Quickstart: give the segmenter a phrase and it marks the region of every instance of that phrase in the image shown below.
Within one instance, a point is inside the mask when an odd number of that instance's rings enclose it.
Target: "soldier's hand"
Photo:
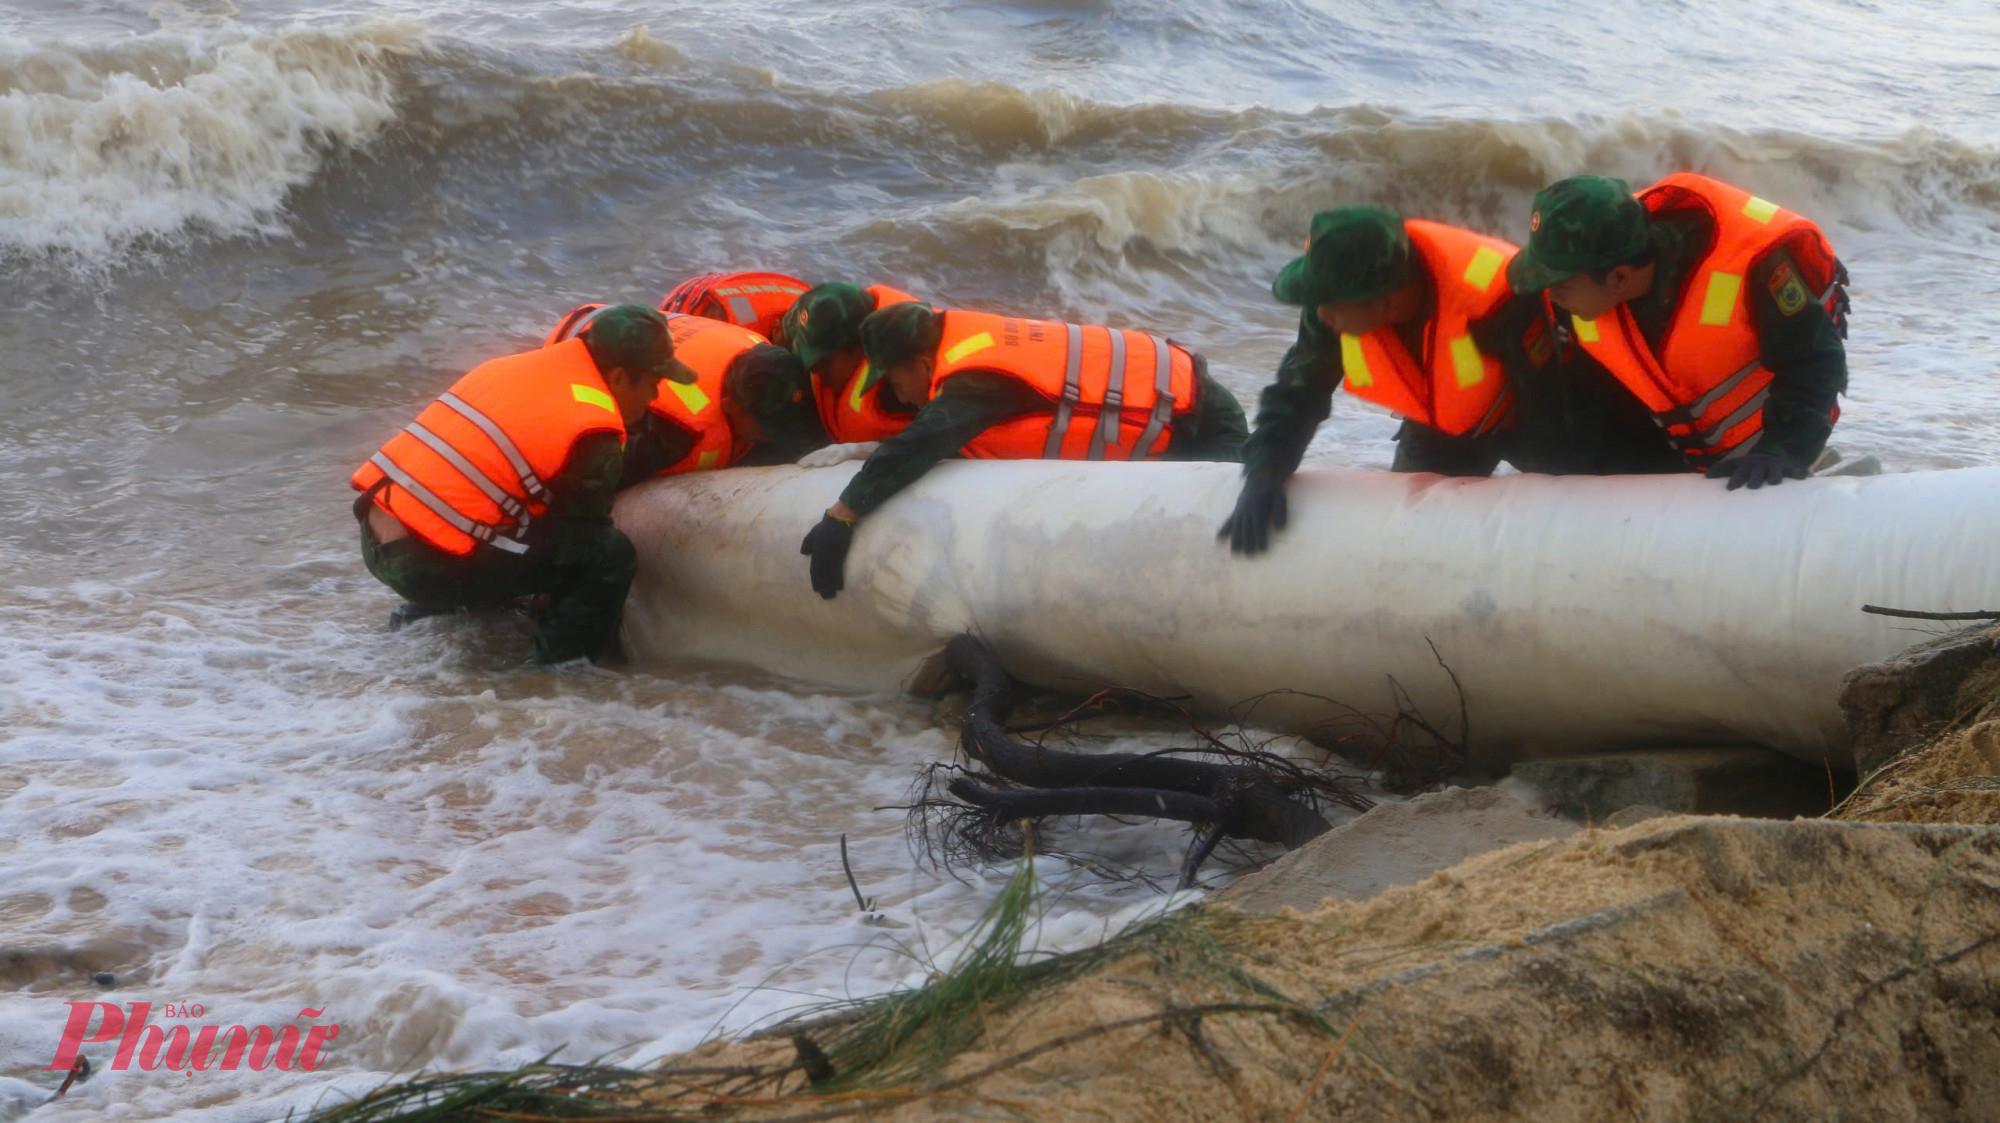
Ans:
[[[1288,512],[1283,480],[1253,475],[1245,480],[1234,510],[1219,530],[1217,538],[1229,538],[1232,553],[1253,555],[1266,551],[1272,530],[1283,530],[1287,524]]]
[[[810,558],[810,576],[813,590],[825,599],[832,599],[844,586],[844,562],[850,547],[854,529],[853,523],[839,519],[829,513],[805,536],[799,553]]]
[[[800,466],[812,468],[831,467],[850,460],[865,460],[874,453],[880,442],[859,442],[853,443],[828,445],[802,455],[796,462]]]
[[[1756,491],[1767,484],[1775,486],[1787,479],[1804,479],[1810,474],[1806,467],[1780,455],[1752,452],[1736,459],[1719,463],[1709,468],[1706,473],[1707,479],[1728,479],[1726,490],[1745,488]]]

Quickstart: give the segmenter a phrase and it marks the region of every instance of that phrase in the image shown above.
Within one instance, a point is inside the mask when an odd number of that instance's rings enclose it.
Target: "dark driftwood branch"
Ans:
[[[1315,809],[1292,797],[1266,771],[1251,766],[1190,760],[1158,754],[1106,754],[1066,752],[1013,741],[1003,724],[1013,704],[1011,682],[984,645],[970,636],[959,636],[946,645],[947,666],[975,683],[974,696],[964,721],[961,745],[968,757],[988,767],[1001,778],[1030,788],[1079,790],[1093,794],[1058,803],[1028,801],[1020,806],[1061,806],[1075,810],[1043,811],[1038,814],[1138,814],[1220,824],[1223,834],[1295,847],[1328,830],[1330,825]],[[1199,798],[1213,807],[1213,813],[1195,813],[1200,804],[1167,799],[1173,793]],[[1182,814],[1150,809],[1162,805],[1184,808]],[[1134,789],[1142,793],[1135,807],[1128,793]]]
[[[1861,611],[1865,613],[1899,618],[1941,621],[1967,621],[2000,619],[2000,610],[1984,610],[1960,612],[1933,612],[1890,608],[1872,605],[1863,605]]]
[[[1001,820],[1089,814],[1154,817],[1194,823],[1214,822],[1222,814],[1219,803],[1206,797],[1168,790],[1131,787],[1081,787],[1040,790],[999,789],[986,787],[966,778],[956,778],[946,788],[955,797],[991,811]]]
[[[1190,849],[1182,865],[1177,887],[1182,890],[1193,888],[1196,883],[1198,870],[1225,836],[1220,822],[1214,822],[1204,828]]]

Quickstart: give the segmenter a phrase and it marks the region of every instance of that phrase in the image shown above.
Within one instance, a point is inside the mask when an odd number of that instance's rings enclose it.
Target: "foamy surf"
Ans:
[[[60,253],[101,260],[139,241],[174,243],[197,231],[226,235],[281,232],[284,194],[310,180],[333,149],[365,145],[396,118],[396,65],[422,50],[422,29],[412,21],[382,19],[336,31],[298,30],[191,38],[160,34],[106,48],[60,43],[9,45],[0,59],[0,72],[10,75],[0,99],[0,249],[32,254]]]
[[[974,872],[963,881],[912,861],[896,804],[920,765],[950,756],[954,737],[919,699],[835,696],[773,682],[509,669],[520,625],[507,615],[426,622],[383,645],[372,591],[344,578],[257,609],[215,607],[141,582],[17,588],[1,603],[0,722],[8,731],[0,784],[10,823],[1,929],[68,956],[0,997],[0,1075],[28,1077],[50,1060],[72,1002],[153,1003],[203,1005],[208,1023],[288,1026],[308,1007],[342,1030],[320,1072],[215,1071],[170,1080],[136,1066],[110,1071],[111,1045],[86,1047],[101,1069],[70,1107],[35,1116],[55,1120],[115,1102],[152,1119],[198,1109],[204,1119],[266,1119],[340,1093],[359,1093],[395,1072],[618,1054],[641,1061],[799,1009],[915,982],[949,957],[1008,871]],[[1142,883],[1110,883],[1042,858],[1052,912],[1042,942],[1051,949],[1088,944],[1165,900]],[[1178,837],[1171,828],[1135,825],[1090,841],[1098,861],[1170,875]],[[882,924],[858,912],[838,854],[845,833],[853,869]]]

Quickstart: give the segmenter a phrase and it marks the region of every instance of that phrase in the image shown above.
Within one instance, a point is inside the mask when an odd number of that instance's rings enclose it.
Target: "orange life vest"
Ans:
[[[721,408],[724,379],[730,363],[746,350],[767,343],[763,337],[745,328],[701,316],[665,312],[677,359],[696,371],[698,381],[688,385],[663,379],[649,410],[695,436],[697,442],[683,458],[660,471],[661,475],[726,467],[748,451],[747,446],[739,450]],[[548,344],[579,334],[603,304],[583,304],[563,317],[547,339]]]
[[[1158,336],[1100,326],[1085,326],[972,312],[946,311],[931,388],[933,395],[952,377],[968,371],[994,371],[1026,382],[1050,401],[1052,411],[1014,419],[987,430],[964,447],[963,454],[972,458],[1014,459],[1051,458],[1082,460],[1151,458],[1164,453],[1170,440],[1172,420],[1190,413],[1194,404],[1194,360],[1190,353]]]
[[[669,292],[658,307],[660,311],[695,315],[719,320],[752,330],[767,339],[772,338],[783,315],[810,286],[797,278],[773,272],[707,273],[687,280]]]
[[[662,380],[657,398],[649,406],[653,412],[696,435],[696,443],[682,459],[660,471],[662,475],[726,467],[750,450],[747,444],[739,448],[722,410],[725,374],[736,357],[766,342],[765,338],[749,329],[693,315],[670,314],[666,315],[677,358],[696,371],[698,378],[692,385]]]
[[[480,541],[511,553],[525,553],[532,521],[546,514],[549,497],[545,482],[563,469],[577,440],[603,431],[624,437],[625,429],[616,403],[583,342],[572,338],[534,351],[485,362],[463,377],[351,475],[351,486],[374,495],[374,502],[421,539],[452,554],[468,555]]]
[[[1343,333],[1340,338],[1345,390],[1408,418],[1453,435],[1476,436],[1490,431],[1505,418],[1513,400],[1500,361],[1479,351],[1470,334],[1470,324],[1494,311],[1512,295],[1503,267],[1518,249],[1507,241],[1424,220],[1407,220],[1404,228],[1432,279],[1436,311],[1424,331],[1423,356],[1412,356],[1394,327],[1385,326],[1360,337]]]
[[[914,417],[914,413],[896,413],[883,408],[879,396],[884,382],[880,380],[862,391],[869,369],[865,359],[854,369],[845,385],[830,385],[814,372],[811,380],[816,405],[823,426],[832,442],[837,444],[877,441],[901,431]],[[898,303],[917,301],[913,295],[885,285],[868,285],[867,291],[876,298],[876,310]]]
[[[1740,189],[1700,175],[1680,172],[1637,194],[1653,216],[1692,210],[1704,211],[1715,224],[1715,242],[1687,280],[1659,355],[1654,354],[1625,304],[1592,321],[1571,316],[1577,343],[1641,399],[1690,463],[1698,469],[1751,451],[1763,431],[1763,410],[1774,375],[1760,361],[1760,344],[1742,288],[1753,266],[1775,248],[1787,249],[1803,274],[1802,283],[1838,320],[1845,308],[1845,274],[1821,230],[1808,219]]]

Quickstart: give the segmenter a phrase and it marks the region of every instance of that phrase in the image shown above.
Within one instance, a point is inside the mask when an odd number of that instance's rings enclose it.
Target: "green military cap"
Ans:
[[[941,314],[921,301],[892,304],[867,316],[861,323],[859,333],[869,367],[858,376],[863,378],[859,390],[864,392],[878,381],[893,366],[936,349],[942,336]]]
[[[1413,266],[1412,252],[1401,214],[1391,209],[1378,206],[1346,206],[1320,212],[1312,218],[1305,255],[1291,261],[1278,275],[1271,290],[1276,299],[1287,304],[1309,306],[1338,301],[1369,301],[1385,296],[1409,282]]]
[[[627,303],[609,306],[593,314],[580,334],[598,365],[604,368],[621,367],[630,370],[656,374],[678,383],[695,383],[697,373],[675,358],[672,339],[666,321],[660,313],[644,305]]]
[[[842,282],[830,282],[814,286],[802,294],[781,320],[780,336],[809,372],[827,355],[859,346],[858,328],[862,320],[875,309],[876,298],[860,286]]]
[[[1646,247],[1650,231],[1649,215],[1624,180],[1594,175],[1579,175],[1557,181],[1536,194],[1531,215],[1529,243],[1508,263],[1507,274],[1509,285],[1516,293],[1533,293],[1579,273],[1606,269],[1630,260]]]

